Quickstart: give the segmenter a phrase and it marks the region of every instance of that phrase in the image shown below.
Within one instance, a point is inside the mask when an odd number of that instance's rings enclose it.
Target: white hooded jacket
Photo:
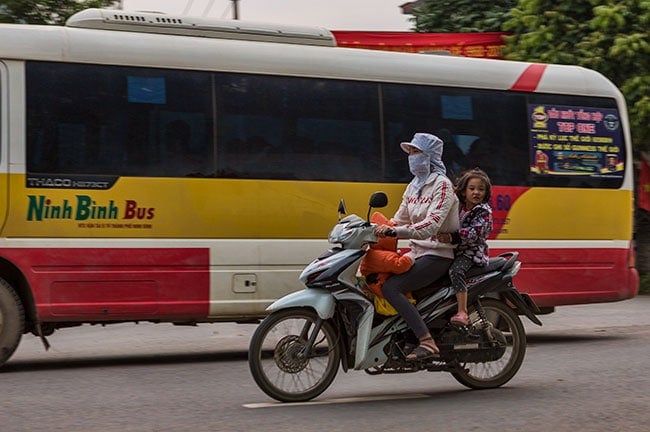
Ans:
[[[435,255],[454,259],[454,244],[437,242],[435,235],[439,232],[447,233],[456,232],[459,228],[459,201],[453,190],[452,182],[446,176],[434,172],[429,175],[424,185],[418,190],[413,181],[408,185],[403,195],[401,205],[392,219],[398,226],[394,227],[398,238],[409,238],[410,254],[414,259],[424,255]]]

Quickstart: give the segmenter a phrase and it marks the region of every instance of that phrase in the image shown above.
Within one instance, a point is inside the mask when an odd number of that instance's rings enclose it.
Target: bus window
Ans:
[[[415,131],[429,131],[438,135],[445,143],[442,157],[451,179],[455,179],[462,171],[479,166],[488,172],[495,184],[522,185],[526,183],[528,175],[527,166],[528,149],[526,128],[518,123],[525,122],[525,114],[521,114],[525,106],[525,96],[491,91],[442,88],[427,86],[383,85],[383,98],[384,120],[387,144],[409,140]],[[388,144],[387,151],[391,172],[397,179],[401,172],[400,165],[404,164],[404,157],[398,147]]]
[[[216,103],[218,107],[218,130],[219,154],[218,172],[220,177],[352,181],[371,181],[381,178],[381,160],[377,87],[373,84],[332,80],[229,74],[217,74]],[[374,117],[367,113],[378,113]]]
[[[211,140],[211,98],[204,89],[210,88],[210,74],[196,72],[185,72],[118,67],[40,62],[27,62],[26,67],[27,85],[26,100],[29,123],[28,134],[27,170],[34,173],[81,174],[107,174],[141,176],[209,176],[213,171],[213,144]]]

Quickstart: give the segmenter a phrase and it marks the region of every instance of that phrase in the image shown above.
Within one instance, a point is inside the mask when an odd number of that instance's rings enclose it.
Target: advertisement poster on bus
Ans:
[[[561,175],[577,175],[597,177],[603,176],[612,177],[622,177],[624,168],[624,154],[620,118],[616,109],[594,108],[545,104],[529,104],[528,109],[531,150],[531,173],[538,176]]]

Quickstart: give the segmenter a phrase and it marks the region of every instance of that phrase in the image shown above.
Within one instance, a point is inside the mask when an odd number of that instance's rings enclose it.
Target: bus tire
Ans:
[[[0,366],[4,364],[14,353],[24,332],[25,321],[24,310],[20,299],[13,288],[4,280],[0,278]]]

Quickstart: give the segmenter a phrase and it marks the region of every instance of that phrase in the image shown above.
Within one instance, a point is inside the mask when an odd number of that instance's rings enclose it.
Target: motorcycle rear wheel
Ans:
[[[318,396],[328,388],[337,374],[341,357],[341,349],[337,334],[330,322],[324,321],[314,340],[314,344],[310,352],[304,355],[303,349],[313,332],[318,319],[317,313],[310,309],[289,309],[273,313],[264,319],[253,334],[249,349],[249,368],[256,383],[270,397],[283,402],[298,402],[310,400]]]
[[[500,301],[491,299],[482,299],[481,304],[487,318],[495,332],[506,342],[505,352],[498,360],[478,363],[466,363],[461,365],[460,369],[451,374],[457,381],[469,388],[476,389],[486,389],[500,387],[512,379],[519,369],[524,359],[526,348],[526,337],[524,328],[518,315],[506,304]],[[479,319],[475,307],[470,306],[470,317]]]

